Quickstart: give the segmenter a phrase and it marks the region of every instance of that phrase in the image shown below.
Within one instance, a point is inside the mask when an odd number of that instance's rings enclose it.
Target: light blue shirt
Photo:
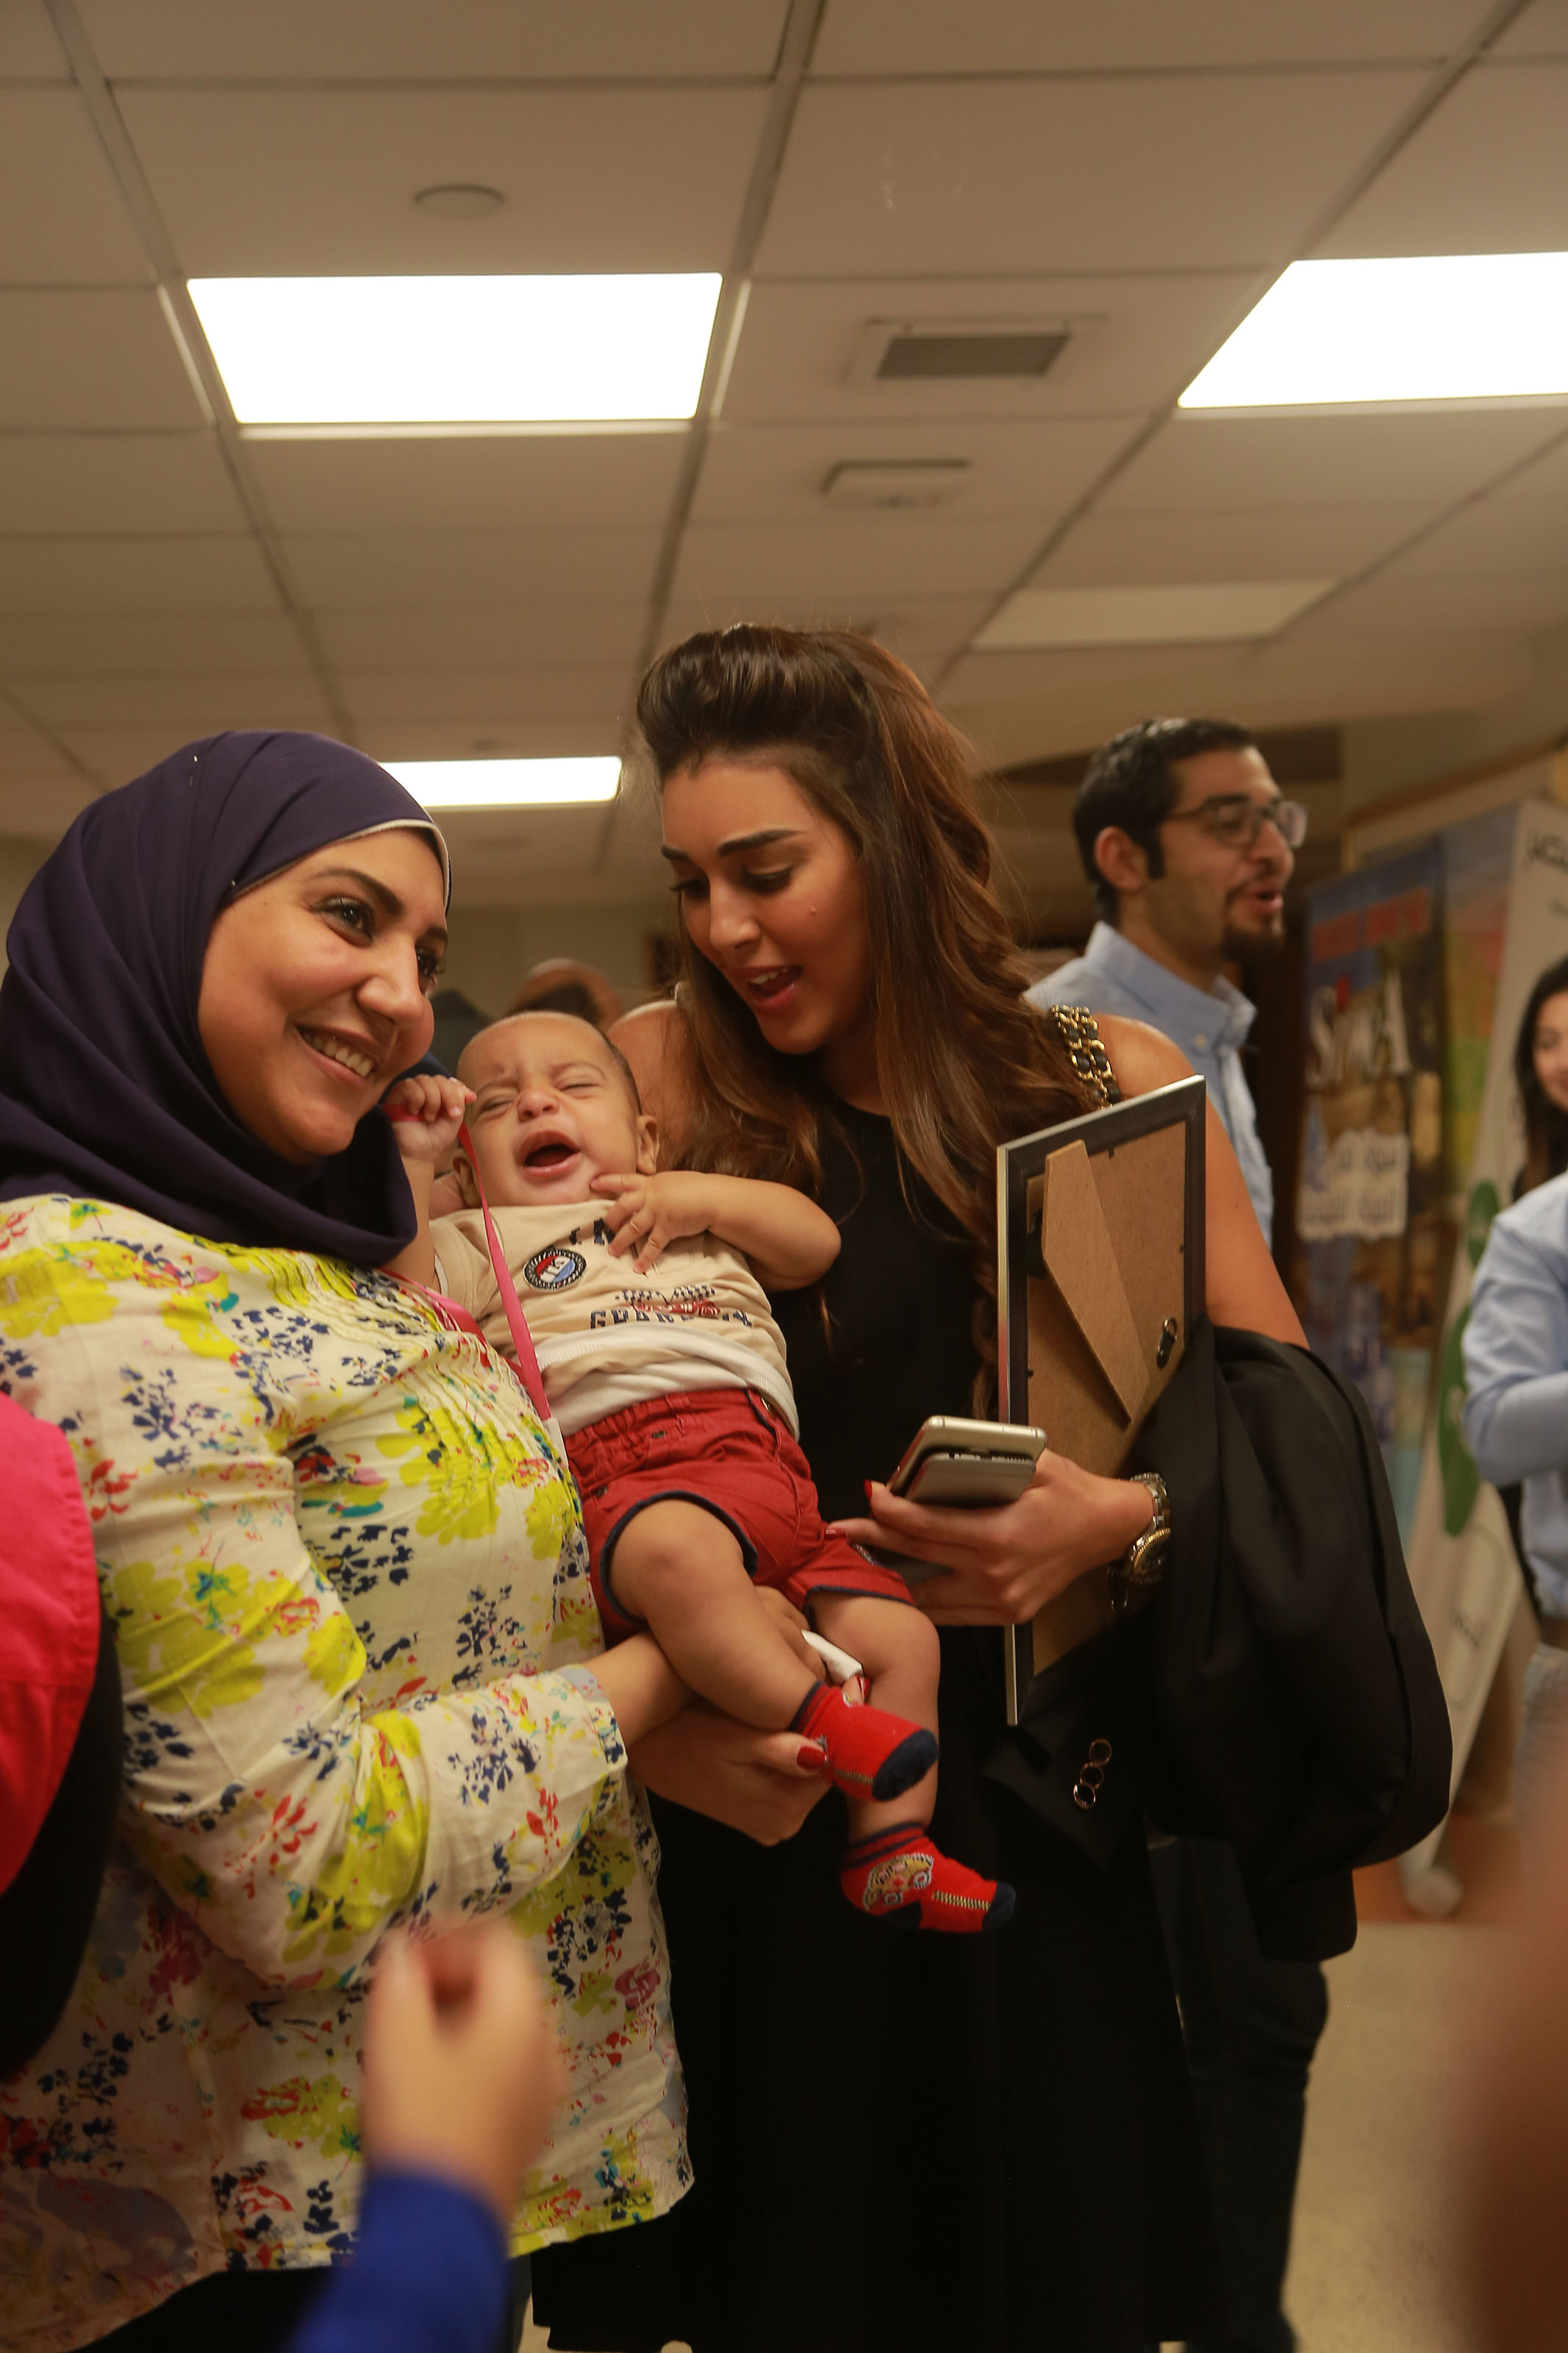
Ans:
[[[1242,1071],[1239,1051],[1252,1027],[1256,1008],[1223,976],[1204,991],[1168,970],[1105,923],[1096,923],[1083,955],[1069,961],[1026,993],[1036,1006],[1064,1004],[1143,1021],[1173,1040],[1205,1081],[1208,1093],[1234,1148],[1266,1240],[1271,1244],[1274,1197],[1271,1173],[1258,1134],[1255,1107]]]
[[[1521,1535],[1546,1613],[1568,1617],[1568,1177],[1565,1174],[1534,1189],[1495,1219],[1476,1275],[1462,1343],[1468,1391],[1463,1418],[1464,1435],[1482,1476],[1500,1485],[1522,1481]]]

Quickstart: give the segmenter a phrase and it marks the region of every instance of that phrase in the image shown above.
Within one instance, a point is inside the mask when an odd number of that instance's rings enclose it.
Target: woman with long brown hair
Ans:
[[[555,2346],[640,2353],[679,2337],[703,2353],[875,2353],[878,2348],[1132,2353],[1152,2338],[1220,2330],[1212,2232],[1142,1836],[1147,1806],[1216,1827],[1215,1788],[1248,1775],[1247,1849],[1274,1892],[1338,1874],[1310,1936],[1343,1941],[1344,1863],[1441,1807],[1447,1765],[1415,1761],[1411,1720],[1447,1722],[1405,1612],[1408,1599],[1370,1440],[1356,1409],[1307,1357],[1222,1129],[1208,1116],[1207,1293],[1214,1323],[1240,1329],[1225,1472],[1218,1467],[1215,1336],[1192,1345],[1139,1457],[1169,1487],[1171,1583],[1248,1657],[1232,1550],[1235,1526],[1250,1524],[1273,1576],[1275,1599],[1310,1581],[1303,1532],[1330,1520],[1363,1652],[1402,1663],[1377,1700],[1379,1798],[1353,1825],[1321,1811],[1307,1703],[1284,1695],[1274,1720],[1296,1726],[1287,1765],[1233,1736],[1271,1683],[1257,1667],[1215,1742],[1205,1684],[1182,1746],[1159,1634],[1105,1638],[1063,1662],[1047,1714],[1005,1731],[999,1627],[1025,1621],[1075,1578],[1148,1535],[1162,1482],[1097,1478],[1048,1451],[1018,1503],[978,1514],[919,1506],[879,1485],[927,1414],[995,1410],[995,1147],[1083,1109],[1102,1080],[1131,1094],[1185,1074],[1176,1050],[1134,1024],[1105,1023],[1102,1052],[1026,1004],[965,751],[910,671],[864,638],[743,627],[692,638],[653,664],[637,711],[661,786],[665,852],[679,903],[684,967],[675,1004],[635,1015],[617,1031],[666,1139],[689,1164],[800,1185],[840,1222],[842,1254],[819,1290],[780,1300],[805,1445],[824,1504],[851,1536],[939,1565],[918,1596],[942,1630],[939,1834],[1019,1892],[1014,1922],[993,1938],[898,1938],[843,1906],[828,1867],[838,1831],[806,1757],[706,1715],[638,1743],[633,1761],[656,1792],[697,2185],[672,2218],[536,2264],[535,2304]],[[1275,1426],[1300,1437],[1301,1465],[1233,1498],[1265,1388]],[[1091,1738],[1113,1757],[1100,1803],[1075,1807],[1070,1791]],[[1335,1763],[1352,1780],[1363,1760],[1349,1737]],[[1321,1651],[1323,1613],[1296,1605]]]

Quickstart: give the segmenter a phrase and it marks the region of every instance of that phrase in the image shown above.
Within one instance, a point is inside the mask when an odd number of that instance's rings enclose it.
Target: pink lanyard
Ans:
[[[514,1352],[518,1374],[541,1420],[549,1428],[552,1417],[527,1322],[513,1282],[488,1202],[471,1136],[466,1122],[459,1130],[458,1140],[468,1157],[479,1195],[488,1248]]]

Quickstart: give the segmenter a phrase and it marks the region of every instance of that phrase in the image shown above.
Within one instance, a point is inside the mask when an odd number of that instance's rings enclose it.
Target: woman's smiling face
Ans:
[[[871,964],[860,863],[849,839],[781,767],[715,758],[669,776],[662,790],[664,847],[689,937],[751,1008],[770,1047],[797,1056],[846,1044],[872,1017]]]
[[[209,935],[198,1007],[200,1038],[220,1088],[234,1115],[259,1142],[286,1160],[300,1165],[347,1148],[356,1126],[396,1075],[427,1050],[434,1027],[428,997],[439,972],[447,940],[442,871],[427,840],[416,830],[402,828],[333,843],[242,894],[219,914]]]

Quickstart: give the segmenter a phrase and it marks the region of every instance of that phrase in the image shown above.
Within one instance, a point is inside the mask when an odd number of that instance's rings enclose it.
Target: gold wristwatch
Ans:
[[[1154,1472],[1139,1472],[1130,1476],[1148,1490],[1154,1508],[1149,1525],[1135,1537],[1120,1560],[1110,1567],[1109,1580],[1113,1611],[1118,1617],[1143,1605],[1159,1588],[1164,1570],[1164,1555],[1171,1533],[1169,1501],[1163,1480]]]

